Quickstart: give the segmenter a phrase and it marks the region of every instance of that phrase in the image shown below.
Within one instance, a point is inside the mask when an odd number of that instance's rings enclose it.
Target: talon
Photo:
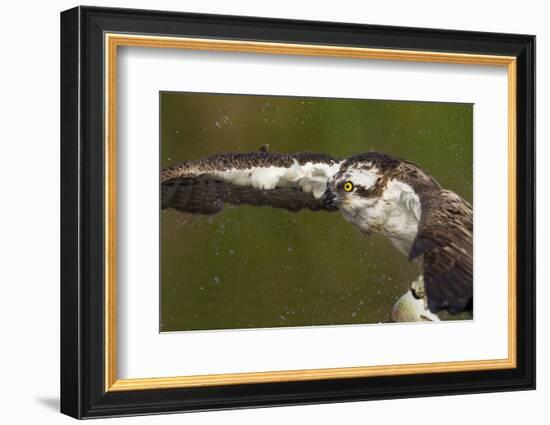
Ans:
[[[427,305],[427,300],[425,299],[425,295],[424,280],[422,274],[418,279],[412,282],[410,288],[412,295],[417,299],[424,299],[424,300]]]

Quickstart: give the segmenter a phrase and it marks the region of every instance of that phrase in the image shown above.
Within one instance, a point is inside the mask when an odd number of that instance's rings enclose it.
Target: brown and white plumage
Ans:
[[[336,208],[324,204],[322,198],[328,177],[338,170],[340,161],[326,155],[306,152],[290,154],[282,154],[260,151],[251,153],[214,155],[200,160],[190,161],[162,170],[161,175],[163,208],[174,208],[181,211],[198,214],[214,214],[221,211],[225,203],[232,205],[268,206],[290,210],[295,212],[304,209],[315,210],[336,210]]]
[[[414,243],[409,254],[409,260],[423,257],[423,273],[429,308],[432,312],[447,309],[452,313],[456,313],[466,310],[472,310],[473,270],[473,211],[469,204],[453,192],[442,189],[438,191],[429,191],[421,194],[421,199],[423,211]]]
[[[249,153],[215,155],[203,159],[185,162],[163,170],[161,174],[162,192],[162,209],[170,208],[195,214],[214,214],[222,211],[224,204],[237,205],[269,206],[296,212],[305,209],[316,211],[340,211],[345,219],[354,224],[365,235],[375,232],[383,233],[411,261],[422,259],[424,286],[429,309],[434,313],[443,309],[456,313],[472,309],[473,291],[473,214],[471,205],[454,192],[443,189],[434,178],[413,163],[388,155],[375,152],[365,153],[341,160],[323,154],[305,153],[286,154],[263,151]]]

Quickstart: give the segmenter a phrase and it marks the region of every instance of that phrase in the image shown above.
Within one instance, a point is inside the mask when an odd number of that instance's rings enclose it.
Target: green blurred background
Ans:
[[[195,216],[168,210],[161,212],[161,332],[173,331],[373,323],[387,321],[393,305],[420,273],[382,235],[364,237],[338,213],[304,211],[295,213],[264,207],[227,207],[217,216]],[[469,104],[341,99],[161,92],[160,96],[161,112],[161,167],[218,153],[255,151],[263,144],[269,144],[271,151],[284,152],[313,151],[343,157],[372,150],[393,154],[415,162],[435,177],[444,188],[451,189],[472,203],[473,165],[473,106]]]

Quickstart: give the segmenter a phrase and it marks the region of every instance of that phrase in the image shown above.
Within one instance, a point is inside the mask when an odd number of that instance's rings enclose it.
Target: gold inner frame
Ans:
[[[504,369],[516,368],[516,250],[516,83],[516,58],[512,56],[502,56],[365,48],[226,40],[149,36],[105,33],[105,41],[105,217],[105,391],[119,391],[259,383],[399,375]],[[202,50],[349,58],[501,66],[507,67],[508,77],[508,324],[508,357],[503,359],[463,361],[317,369],[257,372],[129,379],[118,379],[116,369],[117,356],[116,293],[116,185],[116,150],[117,48],[121,46]]]

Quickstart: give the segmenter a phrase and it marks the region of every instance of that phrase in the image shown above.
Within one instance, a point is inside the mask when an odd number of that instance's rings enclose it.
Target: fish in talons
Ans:
[[[433,322],[440,321],[439,317],[429,310],[426,295],[423,288],[424,284],[423,280],[423,276],[419,276],[419,278],[412,282],[410,289],[396,301],[391,312],[390,322]]]

